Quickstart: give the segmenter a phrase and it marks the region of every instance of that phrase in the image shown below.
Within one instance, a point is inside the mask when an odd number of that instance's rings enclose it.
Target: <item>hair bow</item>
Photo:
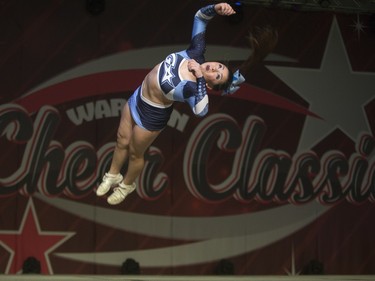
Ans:
[[[236,70],[233,75],[233,76],[232,82],[229,87],[223,91],[222,95],[232,94],[240,88],[240,86],[239,85],[245,81],[245,79],[239,71],[240,70]]]

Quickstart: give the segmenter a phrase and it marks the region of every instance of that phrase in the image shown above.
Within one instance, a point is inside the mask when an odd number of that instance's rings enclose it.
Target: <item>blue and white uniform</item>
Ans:
[[[159,65],[158,74],[158,80],[159,86],[166,98],[172,101],[187,102],[196,116],[205,116],[208,111],[208,98],[205,79],[203,77],[195,79],[197,81],[183,80],[180,75],[180,67],[185,60],[194,59],[200,64],[204,63],[205,59],[204,55],[206,47],[205,40],[205,33],[207,24],[216,14],[213,4],[200,9],[195,15],[192,33],[192,39],[188,49],[168,55],[166,59]],[[167,107],[151,102],[141,95],[141,86],[134,93],[129,100],[129,105],[133,118],[138,126],[151,131],[164,129],[169,119],[173,109],[172,105]]]

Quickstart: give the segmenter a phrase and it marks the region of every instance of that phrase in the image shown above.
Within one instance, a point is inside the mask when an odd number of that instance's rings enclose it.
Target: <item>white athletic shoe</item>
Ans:
[[[111,188],[112,187],[117,186],[123,180],[123,176],[121,174],[113,175],[108,173],[104,173],[106,174],[103,176],[102,182],[99,186],[96,191],[97,196],[102,196],[106,194]]]
[[[127,195],[134,191],[136,187],[136,184],[134,183],[131,185],[126,185],[122,183],[120,183],[119,186],[114,188],[114,192],[107,198],[107,202],[112,205],[116,205],[120,203],[125,199]]]

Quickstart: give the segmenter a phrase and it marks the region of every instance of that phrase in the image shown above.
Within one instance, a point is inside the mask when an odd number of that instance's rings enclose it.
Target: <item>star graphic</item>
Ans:
[[[358,40],[360,40],[360,35],[363,31],[364,33],[364,28],[366,27],[360,19],[359,16],[359,14],[357,14],[356,22],[355,20],[353,23],[353,25],[351,25],[354,29],[354,30],[357,34]]]
[[[315,118],[307,117],[301,137],[298,149],[300,151],[308,150],[333,131],[338,128],[351,138],[355,140],[361,132],[369,132],[370,128],[366,116],[364,109],[365,105],[374,98],[375,90],[375,73],[353,72],[346,52],[337,21],[334,17],[331,27],[320,69],[294,68],[288,67],[268,66],[268,68],[291,88],[309,102],[311,111],[324,119],[322,120]]]
[[[25,259],[32,256],[38,259],[41,264],[41,273],[54,274],[49,259],[49,254],[73,235],[75,233],[63,232],[59,232],[41,231],[39,223],[33,202],[30,198],[24,213],[19,230],[18,231],[8,230],[4,230],[0,231],[0,245],[10,253],[10,257],[5,272],[7,274],[14,274],[18,273],[22,270],[22,266]]]
[[[289,271],[288,269],[284,268],[285,272],[290,276],[293,276],[300,275],[301,271],[296,272],[295,261],[294,247],[294,243],[292,243],[291,256],[291,270]]]
[[[173,83],[172,80],[175,76],[173,72],[173,70],[176,66],[176,56],[175,54],[171,54],[173,55],[169,55],[165,60],[164,67],[164,73],[161,84],[163,84],[166,82],[171,86],[173,87]]]

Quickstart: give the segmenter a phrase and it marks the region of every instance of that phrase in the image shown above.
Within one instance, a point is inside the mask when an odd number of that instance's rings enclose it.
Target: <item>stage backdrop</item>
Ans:
[[[250,52],[245,39],[254,26],[272,25],[279,31],[279,41],[275,50],[247,74],[244,86],[231,97],[210,92],[209,115],[197,119],[186,104],[175,104],[170,122],[145,155],[146,165],[137,182],[137,190],[118,206],[109,206],[104,198],[95,197],[95,188],[109,166],[122,107],[150,69],[172,51],[182,50],[189,45],[193,17],[196,10],[211,2],[203,1],[106,1],[104,12],[94,15],[86,11],[85,1],[4,1],[0,2],[0,79],[1,83],[0,130],[0,272],[7,274],[20,273],[25,258],[33,256],[39,259],[44,274],[119,274],[122,263],[129,257],[139,262],[142,274],[214,274],[217,265],[222,259],[233,263],[235,274],[254,275],[301,275],[312,259],[323,264],[325,274],[375,274],[375,152],[375,36],[373,15],[271,9],[249,6],[243,8],[243,18],[231,19],[216,17],[209,23],[207,34],[207,60],[222,61],[235,69]]]

